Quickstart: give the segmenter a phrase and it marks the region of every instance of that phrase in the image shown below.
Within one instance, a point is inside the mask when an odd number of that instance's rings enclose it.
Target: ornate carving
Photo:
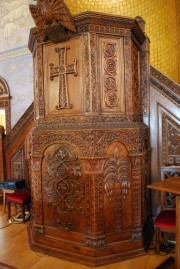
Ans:
[[[104,84],[104,98],[105,106],[111,108],[118,107],[118,103],[119,101],[117,95],[116,77],[117,75],[117,46],[116,44],[104,42],[104,60],[105,58],[104,67],[105,71]]]
[[[132,238],[131,236],[132,240],[138,240],[142,238],[142,232],[140,229],[139,231],[137,230],[138,231],[134,230],[132,232]]]
[[[71,229],[73,225],[72,220],[72,216],[75,212],[79,212],[80,214],[84,214],[81,204],[81,202],[84,197],[84,184],[81,178],[82,176],[81,171],[80,164],[76,155],[71,154],[67,147],[61,146],[56,149],[52,155],[45,152],[45,160],[44,158],[46,172],[46,176],[43,180],[43,190],[45,194],[47,206],[55,209],[55,216],[58,227],[67,230]]]
[[[105,191],[109,200],[112,201],[112,199],[116,196],[122,196],[124,200],[125,199],[127,194],[130,187],[130,180],[129,182],[130,176],[130,166],[129,159],[126,157],[121,157],[121,155],[118,148],[116,146],[113,156],[106,161],[104,167],[104,185]],[[116,206],[119,207],[119,205]]]
[[[88,11],[74,16],[74,20],[76,27],[78,30],[78,32],[92,31],[95,32],[107,34],[120,35],[120,36],[129,35],[130,37],[130,33],[129,29],[133,30],[133,34],[140,44],[144,43],[145,37],[144,33],[140,30],[138,23],[133,20],[135,19],[127,18],[125,21],[122,17],[118,16],[114,16],[109,14],[108,15],[104,14],[96,13]]]
[[[85,91],[84,95],[85,97],[84,99],[85,113],[89,113],[91,112],[96,113],[98,108],[97,106],[98,102],[97,103],[98,94],[97,85],[96,64],[96,59],[95,54],[96,56],[96,35],[92,33],[87,33],[89,34],[83,34],[83,60],[84,80],[84,87]]]
[[[24,145],[20,147],[16,152],[11,159],[11,174],[12,178],[20,179],[24,178],[25,174],[25,161],[24,163],[25,156],[25,152]]]
[[[179,148],[180,140],[180,130],[178,122],[176,122],[169,116],[166,113],[162,112],[162,153],[163,151],[162,158],[162,162],[166,165],[180,164],[180,146]]]
[[[132,88],[133,106],[133,113],[136,114],[140,113],[140,94],[140,88],[139,69],[140,66],[139,61],[139,51],[137,47],[133,42],[132,45],[132,63],[133,67],[132,78],[133,83],[132,84]]]
[[[168,78],[153,67],[151,65],[150,71],[150,75],[151,75],[150,79],[150,83],[152,87],[156,89],[159,93],[167,98],[174,104],[178,107],[180,108],[180,86]]]
[[[37,44],[35,62],[35,73],[37,74],[35,77],[35,102],[34,100],[35,106],[35,114],[36,118],[44,118],[45,112],[44,95],[43,78],[43,59],[42,46],[41,44]]]
[[[78,146],[82,153],[82,157],[93,157],[104,156],[107,148],[109,144],[113,143],[113,141],[122,141],[127,147],[129,153],[138,153],[146,150],[149,146],[149,128],[145,128],[141,130],[137,129],[116,129],[116,131],[106,130],[88,130],[68,131],[62,130],[64,131],[52,130],[50,131],[46,130],[40,131],[42,130],[36,130],[36,134],[32,136],[33,149],[36,154],[41,154],[46,146],[50,143],[55,143],[58,141],[67,141],[73,144]]]
[[[96,249],[101,248],[106,246],[105,236],[102,236],[100,237],[91,238],[93,237],[86,237],[86,245],[89,247],[94,248]]]
[[[7,135],[6,136],[3,141],[3,147],[5,152],[18,140],[22,133],[27,127],[30,123],[34,121],[34,103],[32,103],[22,116],[18,121],[14,127],[12,128],[11,132]]]
[[[127,37],[125,37],[124,40],[124,57],[126,58],[125,71],[125,80],[126,98],[126,113],[129,114],[133,114],[132,107],[132,74],[131,65],[132,67],[131,58],[132,60],[131,51],[131,38]]]
[[[72,31],[76,32],[72,16],[71,15],[69,10],[63,0],[40,0],[42,1],[37,1],[37,5],[34,5],[30,4],[29,7],[31,14],[38,29],[41,35],[45,38],[44,30],[52,25],[55,25],[59,23],[61,24],[68,29]]]
[[[173,177],[180,177],[180,166],[176,166],[172,165],[174,166],[167,166],[161,167],[161,180],[168,179],[166,178]],[[162,206],[166,208],[175,208],[176,206],[176,196],[173,194],[169,192],[166,192],[162,194],[163,199],[162,204],[163,202]]]
[[[144,116],[149,116],[149,109],[150,101],[149,103],[150,98],[149,93],[149,41],[147,37],[143,45],[143,49],[141,53],[141,57],[142,59],[141,64],[142,86],[141,85],[142,92],[141,96],[142,100],[142,111]]]
[[[127,195],[130,188],[130,180],[131,176],[130,173],[131,169],[130,164],[128,157],[122,157],[118,147],[116,147],[114,151],[113,156],[111,157],[107,160],[106,161],[104,165],[104,186],[105,192],[110,202],[114,199],[115,207],[115,217],[116,225],[115,223],[116,231],[121,231],[122,229],[122,199],[125,199]]]
[[[164,90],[162,91],[166,90],[167,93],[171,94],[172,92],[178,96],[180,95],[180,85],[176,83],[163,74],[152,66],[150,66],[150,70],[151,80],[152,83],[152,80],[156,80],[162,84],[164,85],[163,88]],[[159,85],[160,87],[160,84]]]
[[[54,64],[51,63],[50,66],[50,78],[52,81],[55,76],[59,76],[59,103],[56,107],[56,109],[68,109],[73,107],[73,105],[69,103],[68,92],[66,76],[68,74],[74,74],[74,76],[77,76],[77,70],[76,66],[77,64],[77,60],[75,59],[73,63],[74,64],[66,65],[66,54],[68,49],[70,49],[69,45],[68,47],[56,48],[55,47],[55,51],[59,54],[59,64],[61,64],[57,67],[54,67]]]
[[[86,223],[87,234],[96,235],[103,232],[104,225],[103,220],[103,192],[102,188],[103,180],[103,175],[101,174],[88,174],[90,175],[86,175],[85,179],[86,185],[86,191],[85,195],[86,199],[86,219],[87,225]],[[91,242],[88,239],[89,244],[94,244]]]
[[[98,109],[98,91],[97,74],[97,69],[96,48],[97,47],[96,34],[92,33],[90,35],[90,39],[91,57],[91,86],[92,98],[91,96],[92,103],[92,107],[91,109],[92,113],[97,113]]]
[[[54,129],[58,129],[60,128],[62,130],[67,128],[70,129],[74,128],[78,129],[87,128],[97,128],[95,127],[102,128],[109,128],[113,127],[120,128],[134,128],[138,127],[143,129],[144,125],[142,122],[142,116],[133,115],[129,116],[125,115],[100,115],[96,116],[88,115],[88,117],[81,116],[75,117],[59,117],[53,118],[39,119],[37,123],[41,129],[42,124],[45,129],[49,127],[50,126],[54,127]]]
[[[49,59],[55,55],[54,48],[64,46],[58,35],[56,42],[43,42],[36,44],[34,51],[40,50],[41,56],[35,55],[38,65],[44,65],[44,74],[38,66],[36,73],[40,94],[36,93],[37,101],[35,106],[38,111],[42,99],[47,109],[44,115],[39,113],[36,118],[36,125],[32,132],[32,156],[34,168],[32,170],[34,214],[31,221],[45,227],[45,236],[32,239],[34,245],[39,245],[51,251],[53,243],[52,253],[62,256],[65,250],[69,257],[82,257],[86,251],[86,254],[82,261],[89,265],[97,266],[110,258],[111,263],[124,255],[120,253],[125,244],[125,255],[135,255],[142,252],[142,239],[141,234],[144,218],[144,209],[143,204],[146,198],[142,198],[145,184],[145,163],[142,159],[149,149],[149,128],[143,124],[143,118],[140,112],[139,79],[138,59],[145,37],[135,20],[120,18],[116,16],[88,12],[74,16],[77,33],[68,33],[69,41],[67,42],[70,46],[74,44],[78,66],[78,79],[68,76],[68,81],[72,91],[74,100],[73,109],[69,110],[57,111],[53,108],[57,104],[52,101],[53,93],[53,83],[48,78],[58,74],[57,67],[60,63]],[[78,88],[81,97],[75,104],[76,96],[74,92]],[[44,54],[49,57],[42,62],[42,45]],[[52,61],[55,65],[49,71],[49,65]],[[39,167],[35,167],[35,161],[39,161]],[[66,67],[64,63],[60,65],[65,71]],[[114,247],[118,249],[119,254],[114,252]],[[42,192],[38,197],[38,191]],[[133,240],[137,240],[135,246]]]
[[[89,50],[88,48],[89,34],[85,33],[87,34],[83,34],[83,66],[85,80],[84,78],[85,99],[85,113],[90,112],[90,58],[88,50]]]
[[[44,226],[37,225],[33,225],[35,226],[32,228],[34,228],[34,232],[36,236],[44,236],[45,234]]]
[[[32,207],[31,214],[32,212],[32,217],[36,223],[37,224],[43,225],[44,224],[43,215],[43,209],[42,205],[43,205],[42,201],[41,183],[41,169],[40,171],[41,165],[40,166],[41,160],[41,158],[33,157],[31,165],[31,184],[32,202]]]
[[[141,195],[142,189],[142,183],[141,170],[140,168],[136,170],[132,170],[132,179],[133,185],[132,185],[133,203],[133,226],[136,227],[140,226],[141,225],[141,221],[142,205]]]

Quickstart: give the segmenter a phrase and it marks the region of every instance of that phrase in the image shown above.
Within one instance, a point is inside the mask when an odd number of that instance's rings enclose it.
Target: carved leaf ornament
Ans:
[[[109,200],[112,201],[112,199],[117,197],[115,197],[117,193],[121,193],[123,198],[124,199],[125,199],[128,193],[128,189],[130,188],[129,173],[129,168],[128,170],[129,164],[128,160],[129,161],[127,157],[121,157],[120,154],[119,150],[116,146],[113,156],[108,159],[105,164],[104,169],[104,173],[105,177],[104,180],[105,184],[104,186],[106,194]]]

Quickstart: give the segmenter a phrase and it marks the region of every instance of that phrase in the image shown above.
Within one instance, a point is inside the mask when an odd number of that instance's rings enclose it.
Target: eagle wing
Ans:
[[[72,31],[76,32],[76,31],[72,16],[69,10],[64,2],[64,0],[52,0],[51,3],[53,7],[53,11],[55,19],[60,22],[63,26]]]
[[[34,22],[38,29],[41,34],[43,34],[43,29],[45,28],[46,24],[45,20],[42,15],[41,8],[40,6],[36,5],[34,5],[30,4],[29,7],[29,9],[33,18]]]
[[[49,25],[53,24],[54,22],[59,23],[60,23],[66,28],[72,31],[76,32],[75,26],[70,12],[63,0],[38,0],[36,5],[29,5],[29,8],[32,16],[37,27],[41,34],[43,33],[43,29],[44,29]]]

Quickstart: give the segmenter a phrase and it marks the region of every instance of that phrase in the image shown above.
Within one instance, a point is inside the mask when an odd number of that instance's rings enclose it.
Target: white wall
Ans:
[[[8,84],[11,97],[11,127],[13,127],[32,102],[34,98],[33,95],[33,67],[32,56],[27,46],[29,37],[29,32],[31,27],[35,27],[30,13],[28,4],[36,2],[32,0],[1,0],[0,3],[0,76],[6,80]]]

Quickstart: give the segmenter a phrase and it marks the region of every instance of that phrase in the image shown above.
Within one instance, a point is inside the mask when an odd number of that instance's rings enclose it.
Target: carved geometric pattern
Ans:
[[[142,102],[142,107],[143,115],[149,115],[149,104],[150,106],[149,98],[150,100],[149,91],[149,78],[148,80],[149,74],[149,51],[146,50],[148,49],[144,49],[141,53],[142,61],[141,71],[142,77],[142,96],[141,94]],[[144,46],[148,43],[148,39],[146,39]]]
[[[90,112],[90,80],[90,57],[88,51],[88,46],[89,36],[88,34],[84,34],[82,35],[83,39],[83,67],[85,80],[84,78],[85,99],[85,113]]]
[[[90,34],[91,33],[87,34],[83,34],[83,60],[84,80],[84,86],[85,92],[84,99],[85,113],[92,112],[97,112],[98,106],[97,108],[98,101],[97,103],[98,93],[97,84],[96,65],[96,56],[95,58],[96,52],[96,35],[92,33]],[[89,47],[90,49],[90,54],[89,51]]]
[[[104,225],[103,224],[103,195],[102,186],[103,176],[102,174],[96,175],[98,174],[91,175],[86,175],[86,180],[85,178],[86,184],[86,195],[85,193],[86,199],[86,224],[87,234],[94,236],[98,234],[103,232]],[[87,244],[91,244],[91,240],[89,238]],[[96,240],[98,241],[93,243],[94,244],[98,244],[99,240]]]
[[[35,73],[37,74],[35,77],[35,99],[34,103],[38,105],[35,110],[36,114],[36,118],[40,118],[38,117],[44,118],[45,112],[44,98],[43,83],[43,57],[42,46],[38,44],[36,52],[37,56],[33,59],[35,59]]]
[[[132,77],[133,75],[132,82],[133,80],[132,87],[133,105],[133,110],[134,114],[138,114],[140,109],[140,93],[139,76],[139,52],[137,47],[133,42],[132,47],[132,53],[133,57],[132,58],[133,72]]]
[[[131,47],[131,38],[129,37],[125,37],[124,40],[124,57],[126,58],[125,73],[125,80],[126,98],[126,113],[129,114],[133,114],[132,107],[132,89],[131,91],[132,85],[132,70]]]
[[[166,89],[169,93],[172,92],[177,96],[179,96],[180,92],[180,85],[176,83],[172,80],[170,79],[159,71],[152,66],[150,66],[150,74],[152,78],[160,82],[159,86],[161,84],[163,84],[164,85]]]
[[[116,147],[114,151],[113,156],[108,159],[105,163],[104,166],[104,186],[105,192],[109,201],[115,200],[115,218],[116,222],[115,227],[116,227],[116,231],[121,231],[122,229],[122,199],[125,199],[128,193],[128,191],[130,187],[130,177],[131,179],[130,170],[131,172],[130,166],[130,162],[128,157],[121,157],[121,155],[118,147]]]
[[[81,178],[81,170],[79,161],[77,156],[69,151],[67,147],[63,146],[59,146],[51,155],[50,153],[46,154],[44,159],[46,171],[46,175],[43,179],[43,192],[45,193],[46,201],[48,207],[52,207],[55,211],[55,218],[59,228],[68,230],[72,229],[73,224],[72,221],[72,215],[78,212],[83,215],[83,210],[81,204],[81,202],[84,197],[84,184]]]
[[[33,158],[31,165],[31,190],[32,202],[31,213],[32,217],[37,224],[41,225],[45,224],[43,222],[43,209],[42,204],[43,206],[42,200],[43,202],[42,196],[41,187],[41,172],[40,168],[41,168],[40,164],[41,162],[41,158]],[[36,202],[37,201],[39,202]]]
[[[162,112],[162,163],[165,165],[175,165],[180,164],[180,128],[178,122],[176,122],[169,116],[166,113]]]
[[[168,99],[179,108],[180,108],[180,86],[168,78],[153,67],[151,65],[150,72],[151,76],[150,77],[150,82],[151,86],[157,90],[160,94],[164,96]]]
[[[132,188],[133,192],[133,226],[136,227],[140,226],[141,224],[141,210],[142,206],[141,195],[141,170],[139,169],[137,170],[132,170],[132,180],[133,184]]]
[[[161,180],[168,179],[166,178],[173,177],[180,177],[180,166],[167,166],[165,167],[161,167]],[[163,202],[163,207],[168,208],[175,208],[176,206],[176,196],[169,192],[166,192],[162,194]]]

